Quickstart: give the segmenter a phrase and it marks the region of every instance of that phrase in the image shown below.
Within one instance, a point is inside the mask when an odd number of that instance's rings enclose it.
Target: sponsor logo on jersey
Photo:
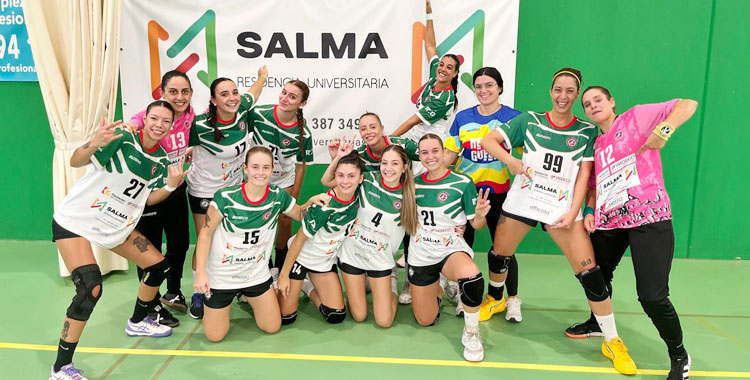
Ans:
[[[241,215],[233,215],[232,214],[231,219],[238,220],[247,220],[248,218],[247,216]]]
[[[550,211],[548,210],[543,209],[535,205],[531,205],[529,208],[530,210],[541,213],[545,215],[549,215]]]
[[[616,141],[617,140],[619,140],[623,137],[623,133],[622,131],[618,131],[615,136]]]
[[[206,199],[202,199],[200,202],[200,207],[204,209],[207,209],[209,207],[210,201],[211,200]]]
[[[454,243],[453,236],[451,236],[447,238],[442,238],[444,244],[446,248]]]
[[[543,139],[549,140],[552,138],[550,137],[549,136],[537,133],[535,136]]]
[[[107,206],[106,209],[106,211],[118,217],[119,218],[124,220],[127,219],[127,216],[123,213],[109,206]]]
[[[130,216],[127,223],[126,227],[128,227],[136,223],[137,221],[136,219],[135,221],[133,216]]]
[[[352,230],[348,236],[347,234],[347,237],[356,238],[359,236],[359,230],[353,229]]]
[[[102,211],[107,204],[107,202],[105,201],[100,201],[99,198],[96,198],[94,202],[91,204],[90,208],[98,208],[100,212]]]
[[[157,167],[158,166],[154,165],[152,167],[151,173],[152,177],[155,173],[157,169]]]
[[[230,165],[227,163],[221,163],[221,169],[225,169],[229,167]]]
[[[228,263],[231,264],[233,263],[233,259],[234,259],[233,255],[228,255],[224,254],[222,258],[222,259],[221,263],[224,264]],[[227,244],[227,249],[232,249],[232,246],[229,244]]]
[[[267,220],[271,217],[272,213],[271,211],[267,211],[267,212],[263,214],[262,218],[264,219],[262,220]]]
[[[561,188],[558,192],[558,201],[561,201],[567,199],[569,192],[569,190],[564,190],[564,192]]]
[[[243,131],[245,130],[246,126],[244,121],[240,121],[239,126],[240,130]]]
[[[558,189],[557,189],[553,187],[547,186],[540,184],[539,185],[538,183],[533,185],[535,189],[537,189],[546,192],[556,194],[558,193]]]
[[[625,171],[625,180],[628,180],[631,176],[632,175],[636,174],[636,168],[634,165],[631,170],[627,169]]]
[[[526,178],[522,178],[521,187],[521,189],[526,189],[527,187],[530,191],[531,190],[531,186],[533,183],[533,181]]]
[[[441,191],[437,196],[438,201],[444,202],[445,201],[448,199],[448,193],[444,191]]]
[[[282,145],[287,146],[288,146],[292,143],[291,142],[288,138],[284,138],[282,141]]]
[[[566,141],[566,145],[572,148],[576,146],[577,144],[577,139],[575,138],[568,138]]]
[[[400,210],[402,206],[402,205],[401,201],[396,200],[394,201],[393,202],[393,208],[397,210]]]
[[[106,186],[102,189],[101,194],[108,196],[112,195],[111,194],[111,190],[107,187]]]
[[[385,250],[389,247],[389,243],[378,243],[378,246],[377,251],[380,252],[381,250]]]
[[[227,181],[227,179],[231,177],[231,173],[223,173],[223,181]]]
[[[530,176],[534,175],[534,171],[532,167],[528,166],[527,166],[525,170],[525,173],[529,176]]]
[[[367,193],[371,196],[375,198],[380,199],[380,196],[376,193],[372,191],[368,191]]]
[[[257,257],[256,263],[258,263],[264,259],[265,259],[265,252],[263,253]]]
[[[374,246],[377,246],[378,244],[378,242],[372,239],[370,239],[364,236],[362,236],[361,235],[360,240],[366,243],[368,243]]]

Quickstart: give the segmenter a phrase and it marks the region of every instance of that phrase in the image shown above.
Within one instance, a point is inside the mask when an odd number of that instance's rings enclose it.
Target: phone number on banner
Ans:
[[[310,119],[309,127],[312,129],[318,129],[322,130],[335,129],[344,130],[348,129],[353,130],[359,129],[358,128],[359,119],[353,118],[334,118],[318,117]]]

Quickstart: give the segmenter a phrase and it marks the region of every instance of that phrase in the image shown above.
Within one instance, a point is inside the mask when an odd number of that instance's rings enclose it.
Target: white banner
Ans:
[[[147,0],[123,1],[121,79],[124,119],[128,119],[158,97],[158,89],[162,73],[177,68],[187,73],[194,89],[192,103],[197,113],[207,109],[210,82],[217,77],[227,77],[235,81],[242,93],[256,80],[258,68],[267,64],[269,75],[258,104],[275,104],[285,81],[292,79],[304,80],[312,90],[304,114],[313,135],[315,163],[329,162],[326,146],[331,137],[357,135],[358,116],[367,111],[378,113],[388,134],[416,111],[412,97],[428,79],[428,58],[424,52],[425,3],[420,0],[315,0],[271,0],[181,1],[155,2]],[[494,65],[501,72],[504,82],[503,104],[513,105],[514,93],[519,0],[470,1],[434,0],[432,4],[438,54],[452,53],[463,57],[458,94],[459,110],[477,104],[473,93],[471,76],[477,68]]]

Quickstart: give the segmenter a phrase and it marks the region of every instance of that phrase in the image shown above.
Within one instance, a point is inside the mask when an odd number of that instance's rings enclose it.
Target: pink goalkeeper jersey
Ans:
[[[175,120],[173,126],[168,135],[159,141],[159,145],[165,150],[169,158],[170,164],[178,163],[180,159],[184,159],[185,154],[189,146],[190,129],[195,116],[195,112],[191,104],[186,111],[179,118]],[[132,117],[129,121],[140,128],[144,127],[144,117],[147,111],[143,110]]]
[[[680,99],[675,99],[664,103],[637,105],[618,117],[608,132],[599,136],[595,142],[595,174],[592,178],[596,184],[597,197],[595,215],[596,229],[606,229],[631,228],[672,218],[670,203],[663,180],[660,150],[645,150],[638,155],[639,150],[644,144],[656,126],[666,118]],[[593,187],[592,180],[588,186]]]

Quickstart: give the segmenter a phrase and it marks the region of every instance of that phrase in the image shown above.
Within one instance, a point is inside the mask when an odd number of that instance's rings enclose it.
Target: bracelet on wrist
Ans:
[[[432,13],[427,13],[426,16],[426,20],[433,20],[433,16]]]
[[[594,215],[595,213],[595,212],[594,208],[588,206],[584,208],[583,215],[584,217],[588,215]]]
[[[169,192],[174,192],[172,191],[176,190],[176,187],[173,187],[168,184],[163,187],[163,188]]]
[[[670,138],[674,131],[674,127],[672,127],[669,123],[663,122],[659,124],[658,124],[652,133],[657,136],[666,141]]]

